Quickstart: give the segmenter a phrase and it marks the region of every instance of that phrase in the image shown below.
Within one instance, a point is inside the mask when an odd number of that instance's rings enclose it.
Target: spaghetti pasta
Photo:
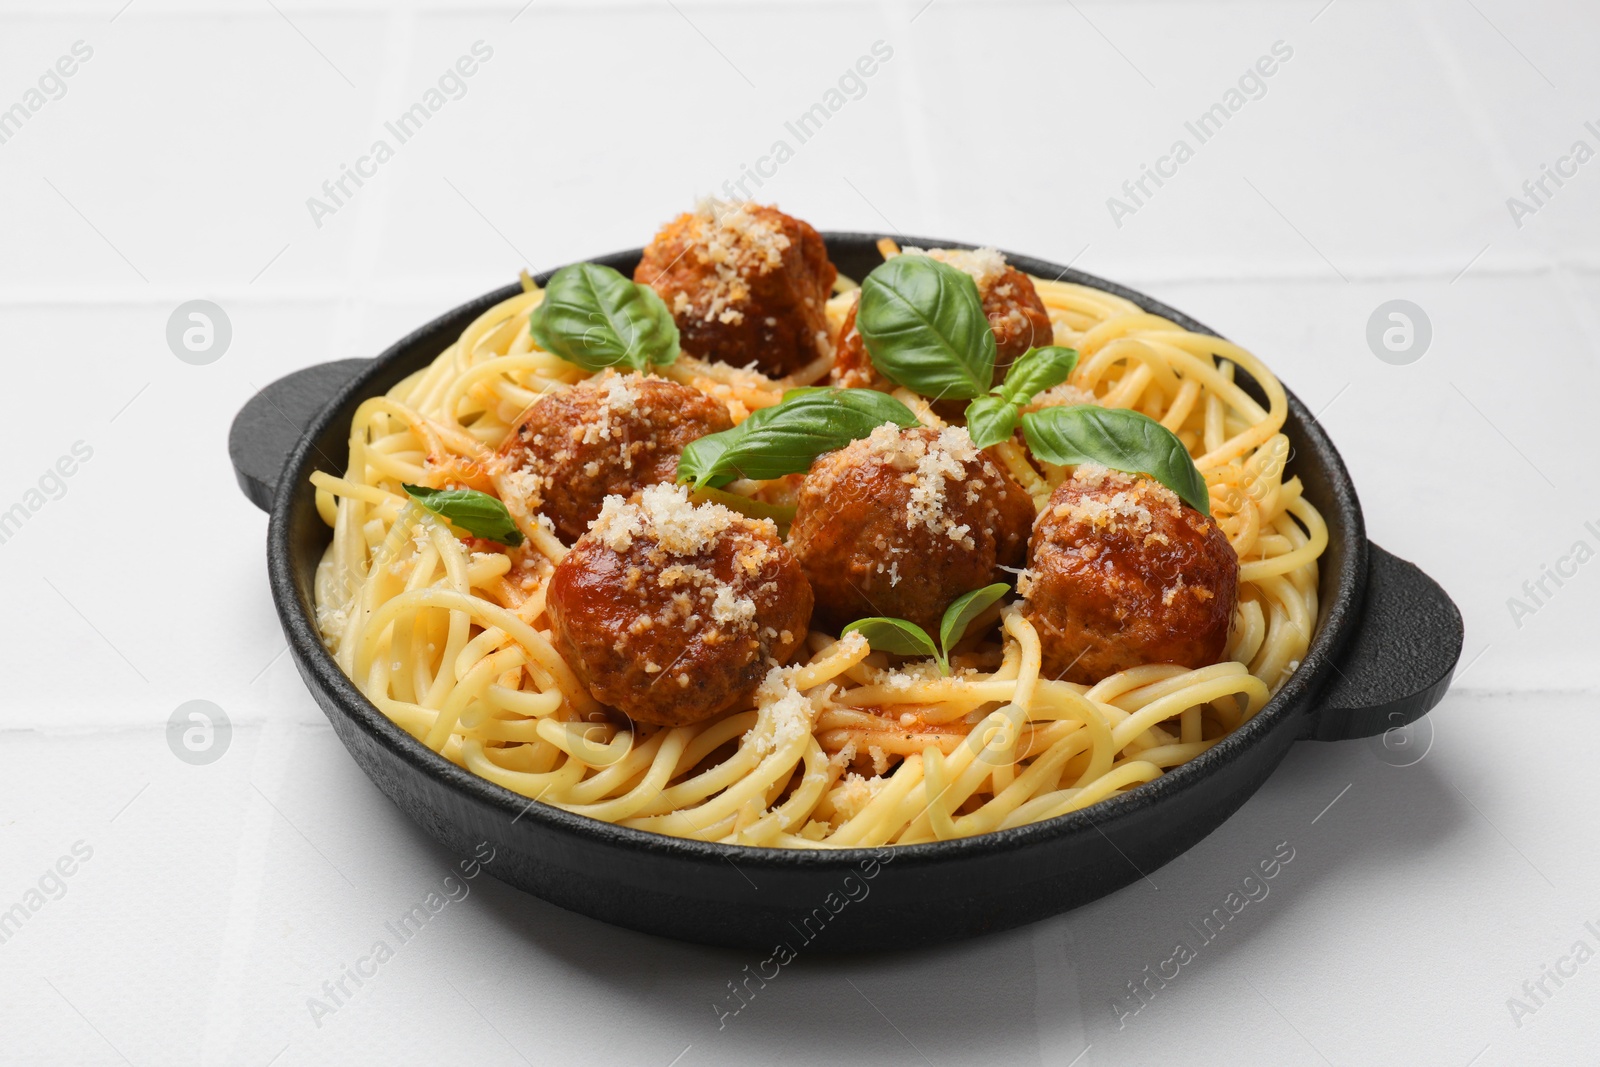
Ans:
[[[1223,661],[1203,668],[1144,665],[1083,685],[1041,676],[1041,635],[1014,605],[985,617],[942,677],[930,663],[893,665],[862,638],[813,631],[794,665],[772,668],[749,704],[690,726],[656,727],[627,721],[596,703],[552,643],[544,588],[567,549],[550,526],[519,505],[494,450],[533,401],[588,377],[582,369],[538,348],[527,325],[543,294],[534,286],[484,312],[432,363],[356,409],[344,476],[314,474],[317,508],[333,533],[314,582],[319,628],[341,667],[383,713],[442,756],[518,794],[588,816],[658,833],[756,846],[826,848],[918,843],[989,832],[1065,814],[1143,784],[1203,752],[1256,713],[1300,663],[1317,617],[1318,559],[1328,543],[1327,528],[1295,478],[1285,478],[1287,399],[1276,379],[1253,354],[1218,338],[1192,333],[1119,297],[1084,286],[1034,278],[1058,343],[1078,349],[1080,360],[1065,387],[1100,405],[1142,411],[1178,435],[1208,485],[1215,519],[1240,559],[1238,599]],[[829,372],[824,359],[777,379],[684,355],[658,373],[724,402],[736,423]],[[402,484],[442,485],[448,482],[496,494],[526,539],[517,549],[463,537],[407,497]],[[1015,442],[989,450],[1040,506],[1071,471],[1037,461]],[[704,496],[759,518],[783,514],[775,484],[738,482]],[[843,279],[826,311],[836,331],[853,297]],[[926,401],[902,390],[902,398],[927,425],[943,425]],[[1260,404],[1234,381],[1235,367],[1249,373],[1265,398]]]

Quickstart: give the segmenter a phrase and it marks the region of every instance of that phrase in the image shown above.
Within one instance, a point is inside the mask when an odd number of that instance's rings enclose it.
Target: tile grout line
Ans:
[[[1420,29],[1445,77],[1453,96],[1471,121],[1474,136],[1488,154],[1497,179],[1508,189],[1516,189],[1520,178],[1512,151],[1498,132],[1487,106],[1463,66],[1465,58],[1442,30],[1432,12],[1417,0],[1409,0],[1407,7],[1413,21]],[[1519,230],[1515,234],[1538,255],[1552,279],[1561,302],[1572,316],[1579,332],[1586,341],[1591,366],[1600,368],[1600,318],[1584,298],[1573,275],[1571,264],[1554,250],[1545,234],[1537,231]]]

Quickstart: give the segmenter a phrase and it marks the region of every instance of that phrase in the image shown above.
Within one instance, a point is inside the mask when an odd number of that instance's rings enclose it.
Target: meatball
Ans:
[[[1167,663],[1194,668],[1216,663],[1223,654],[1236,599],[1239,565],[1235,551],[1215,521],[1181,502],[1171,490],[1148,478],[1083,463],[1054,492],[1039,517],[1031,538],[1029,568],[1022,584],[1024,616],[1038,629],[1043,647],[1043,676],[1089,685],[1116,672],[1144,664]]]
[[[741,367],[754,364],[757,369],[773,377],[785,376],[830,353],[825,307],[837,274],[819,234],[809,225],[766,205],[709,203],[668,223],[646,248],[634,275],[635,281],[652,286],[672,311],[685,350],[699,357]]]
[[[980,282],[983,310],[996,337],[997,347],[996,372],[998,379],[1011,364],[1031,348],[1054,344],[1054,327],[1030,277],[1007,265],[1004,270],[991,285],[985,286]]]
[[[1007,472],[974,445],[964,427],[903,429],[887,423],[868,436],[815,460],[803,483],[788,541],[813,586],[818,620],[836,630],[858,618],[880,615],[907,619],[934,633],[947,606],[958,596],[1004,577],[999,568],[1020,566],[1034,512],[1032,500]]]
[[[564,543],[578,539],[597,516],[607,495],[627,496],[642,487],[675,481],[679,455],[688,444],[705,435],[729,429],[733,425],[725,404],[695,389],[655,377],[609,372],[539,399],[521,418],[500,449],[507,472],[506,487],[522,497],[530,512],[547,516]]]
[[[642,722],[672,727],[697,722],[737,706],[754,692],[774,662],[785,662],[800,648],[808,633],[813,596],[798,563],[782,543],[771,520],[752,520],[718,504],[693,505],[684,487],[663,485],[647,488],[626,503],[621,497],[608,498],[599,518],[556,567],[548,585],[547,604],[555,647],[596,699]]]
[[[977,284],[984,312],[995,335],[997,346],[995,380],[1000,381],[1013,361],[1033,347],[1053,344],[1053,327],[1045,307],[1029,276],[1007,265],[1001,255],[992,249],[969,251],[935,249],[925,253],[909,247],[901,254],[925,254],[967,272]],[[857,307],[853,305],[846,314],[835,347],[835,362],[830,377],[836,385],[889,389],[891,384],[875,369],[856,325]]]
[[[859,297],[857,293],[857,299],[852,302],[842,323],[834,348],[834,363],[830,371],[830,383],[841,387],[868,388],[889,391],[894,387],[873,365],[856,324]]]

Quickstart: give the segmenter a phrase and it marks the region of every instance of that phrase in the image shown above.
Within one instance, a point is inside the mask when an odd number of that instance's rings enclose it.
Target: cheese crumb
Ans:
[[[711,503],[696,505],[690,501],[687,487],[665,484],[646,488],[639,495],[639,503],[632,503],[617,495],[606,496],[599,516],[590,523],[590,531],[615,552],[627,551],[636,536],[653,536],[658,545],[669,554],[681,556],[698,554],[712,549],[721,535],[734,526],[750,521],[766,525],[775,538],[777,530],[770,520],[749,520],[723,505]]]
[[[950,682],[960,683],[959,675],[954,675],[947,679],[941,674],[935,661],[930,659],[906,663],[898,669],[891,669],[872,672],[869,676],[873,684],[882,685],[897,692],[908,690],[915,684],[943,680]]]
[[[877,745],[869,745],[868,754],[872,761],[876,777],[880,778],[889,770],[889,763],[886,751]]]
[[[541,506],[543,502],[544,479],[528,466],[518,469],[506,471],[501,475],[501,479],[509,495],[521,502],[525,508],[531,511]]]
[[[887,782],[880,776],[866,778],[854,772],[847,772],[833,790],[830,798],[840,821],[847,821],[861,812],[882,789]]]
[[[1007,266],[1003,255],[993,248],[981,248],[973,250],[939,249],[926,250],[914,247],[901,248],[902,255],[923,255],[960,270],[972,277],[979,288],[980,294],[985,293],[1005,274]]]
[[[941,533],[970,550],[975,547],[969,525],[957,523],[944,512],[950,482],[960,483],[967,479],[969,464],[977,463],[980,455],[965,427],[954,426],[946,427],[930,438],[926,433],[902,430],[891,422],[874,429],[867,439],[868,451],[883,465],[902,472],[902,479],[909,487],[905,519],[908,530],[923,526],[936,533]],[[898,582],[897,566],[892,573],[891,585]]]
[[[1028,568],[1024,567],[1017,572],[1017,580],[1016,587],[1018,595],[1025,600],[1030,596],[1036,577],[1035,572]]]
[[[756,703],[760,713],[757,723],[744,737],[754,745],[757,752],[763,754],[788,745],[810,735],[814,708],[808,698],[793,686],[793,668],[772,667],[757,690]]]
[[[348,612],[343,608],[335,607],[330,604],[319,604],[316,610],[316,615],[319,631],[331,651],[338,652],[339,639],[342,635],[348,622]]]
[[[712,606],[712,617],[718,623],[727,626],[741,627],[754,621],[757,609],[753,599],[736,595],[730,585],[719,583]]]
[[[582,428],[581,440],[582,444],[592,444],[625,434],[625,425],[613,421],[613,416],[626,416],[634,414],[640,395],[636,389],[642,378],[636,374],[622,375],[608,369],[603,375],[580,382],[574,389],[601,394],[603,402],[600,408],[600,419]]]
[[[684,309],[708,322],[743,323],[744,313],[741,307],[750,300],[750,278],[768,274],[783,267],[784,253],[792,244],[777,218],[755,212],[752,204],[707,198],[700,201],[690,218],[687,238],[698,261],[712,268],[714,279],[706,294],[687,301]]]
[[[1077,466],[1072,476],[1074,484],[1090,491],[1071,501],[1057,504],[1051,512],[1055,518],[1086,525],[1111,533],[1126,531],[1151,535],[1153,514],[1150,508],[1175,509],[1180,505],[1177,496],[1169,489],[1152,480],[1112,470],[1098,464],[1085,463]]]
[[[723,632],[754,632],[759,628],[757,602],[745,590],[765,596],[770,585],[752,584],[771,555],[769,539],[776,540],[776,527],[768,520],[752,520],[719,504],[692,504],[685,486],[660,485],[646,488],[631,502],[617,495],[607,496],[587,535],[619,555],[631,550],[637,540],[643,540],[646,558],[629,567],[621,584],[623,591],[635,591],[639,582],[653,577],[655,586],[670,593],[654,625],[691,632],[707,619]],[[698,565],[717,551],[725,534],[734,529],[740,533],[726,550],[732,560],[734,581],[723,581],[710,567]],[[715,629],[705,636],[708,641],[718,640]],[[666,562],[674,556],[681,562]]]
[[[1023,406],[1022,411],[1028,413],[1051,407],[1065,407],[1083,405],[1098,405],[1098,399],[1094,393],[1064,382],[1039,393],[1027,404]]]

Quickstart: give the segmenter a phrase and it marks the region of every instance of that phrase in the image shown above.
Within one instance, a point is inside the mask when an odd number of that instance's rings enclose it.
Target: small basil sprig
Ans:
[[[442,490],[403,484],[404,491],[425,509],[447,520],[453,525],[477,537],[514,547],[520,546],[524,539],[503,503],[494,496],[475,490]]]
[[[906,620],[888,617],[870,617],[857,620],[847,625],[841,633],[841,637],[860,632],[873,650],[903,656],[939,659],[940,653],[932,638],[919,626]],[[941,659],[941,673],[949,673]]]
[[[970,403],[966,411],[967,428],[974,444],[982,449],[1010,438],[1017,426],[1019,409],[1039,393],[1065,381],[1076,365],[1078,354],[1073,348],[1051,345],[1031,348],[1011,365],[1003,383]]]
[[[1126,409],[1102,408],[1091,404],[1065,407],[1050,407],[1023,415],[1020,420],[1028,447],[1034,456],[1052,464],[1067,465],[1094,462],[1122,472],[1146,474],[1175,492],[1181,499],[1203,514],[1210,515],[1208,487],[1184,445],[1175,434],[1148,416]]]
[[[756,410],[737,427],[694,440],[680,455],[677,479],[697,487],[722,485],[737,478],[769,479],[806,471],[817,456],[864,437],[888,421],[907,429],[919,425],[916,415],[892,396],[869,389],[815,387],[790,390],[777,405]]]
[[[855,324],[876,369],[891,381],[927,397],[967,399],[983,396],[991,388],[997,345],[974,280],[964,272],[925,255],[899,255],[878,266],[863,280]]]
[[[943,615],[938,643],[921,627],[907,620],[887,617],[873,617],[856,620],[845,627],[840,636],[860,632],[874,650],[898,655],[932,658],[937,662],[941,675],[950,675],[949,654],[962,638],[973,621],[1011,589],[1007,583],[996,583],[967,593],[950,604]]]
[[[654,289],[634,282],[609,267],[591,263],[581,263],[558,269],[545,287],[544,298],[530,314],[530,332],[542,348],[593,373],[617,365],[643,370],[650,364],[671,364],[679,354],[679,331],[670,311]]]

